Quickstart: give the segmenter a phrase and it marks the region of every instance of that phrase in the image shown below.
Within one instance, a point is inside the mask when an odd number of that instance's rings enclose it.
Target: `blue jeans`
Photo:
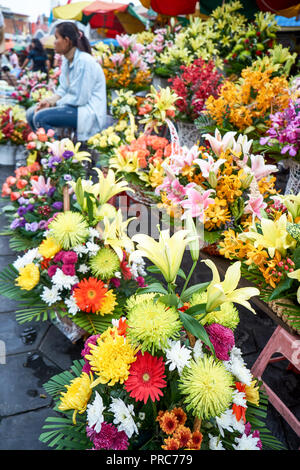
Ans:
[[[36,105],[28,109],[26,113],[26,118],[29,125],[34,132],[39,128],[44,128],[46,132],[50,129],[57,128],[68,128],[77,129],[77,120],[78,108],[74,106],[66,105],[48,108],[35,112]]]

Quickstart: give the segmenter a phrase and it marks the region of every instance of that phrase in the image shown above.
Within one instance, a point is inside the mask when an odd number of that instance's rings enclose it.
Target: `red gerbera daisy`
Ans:
[[[95,278],[91,278],[87,279],[84,279],[80,282],[78,284],[74,290],[73,294],[75,298],[76,303],[81,310],[87,312],[91,312],[96,313],[101,307],[103,303],[105,295],[108,289],[104,287],[104,283],[102,281]]]
[[[136,401],[144,401],[145,405],[150,395],[152,401],[159,400],[163,393],[160,389],[166,387],[166,382],[164,379],[165,375],[164,374],[165,369],[162,357],[158,358],[151,355],[146,351],[144,354],[138,353],[136,361],[131,366],[129,372],[129,376],[125,384],[125,388]]]

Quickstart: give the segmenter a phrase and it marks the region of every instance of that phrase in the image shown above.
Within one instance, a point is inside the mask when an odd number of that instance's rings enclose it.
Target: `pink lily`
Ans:
[[[198,164],[201,170],[203,178],[208,178],[211,171],[217,174],[219,168],[222,164],[226,162],[226,160],[224,159],[219,159],[215,161],[212,156],[206,153],[204,155],[208,156],[207,160],[202,159],[198,159],[194,160],[194,163]]]
[[[209,198],[210,194],[215,190],[205,190],[202,194],[196,189],[190,187],[186,191],[186,195],[188,199],[181,202],[181,205],[186,211],[182,217],[183,220],[189,216],[194,217],[198,217],[203,224],[204,220],[204,212],[209,205],[214,203],[214,199]]]
[[[132,46],[133,51],[135,51],[140,54],[144,51],[145,47],[142,44],[138,43],[134,43]]]
[[[258,195],[260,196],[254,197],[250,196],[246,206],[245,207],[245,213],[251,213],[253,217],[253,221],[256,217],[260,219],[262,218],[261,211],[267,207],[267,204],[265,203],[262,195]]]
[[[277,167],[274,165],[265,165],[264,158],[262,155],[252,155],[250,156],[251,162],[251,169],[255,176],[257,180],[259,180],[269,175],[270,174],[278,171]]]
[[[41,195],[47,194],[51,188],[51,180],[49,176],[46,183],[44,176],[39,176],[38,180],[37,181],[33,180],[31,180],[31,191],[25,192],[28,193],[32,193],[38,196]]]
[[[208,140],[214,153],[218,156],[224,151],[234,146],[235,142],[234,136],[236,135],[236,132],[227,132],[222,138],[222,136],[220,132],[216,127],[215,132],[215,136],[213,136],[209,134],[203,134],[203,137]]]
[[[172,160],[170,166],[172,170],[173,170],[175,175],[178,175],[185,166],[192,166],[195,160],[196,160],[200,153],[197,145],[195,145],[189,149],[186,147],[180,147],[172,157],[171,156]]]
[[[119,65],[119,66],[123,63],[124,59],[124,57],[125,57],[123,53],[114,53],[116,54],[111,55],[110,59],[115,65]]]
[[[134,66],[138,66],[141,61],[141,58],[138,52],[136,51],[134,52],[130,52],[129,56],[130,58],[130,60],[133,65]]]
[[[122,35],[118,35],[117,34],[116,39],[120,47],[125,50],[129,48],[132,42],[132,38],[128,35],[124,35],[126,34]]]

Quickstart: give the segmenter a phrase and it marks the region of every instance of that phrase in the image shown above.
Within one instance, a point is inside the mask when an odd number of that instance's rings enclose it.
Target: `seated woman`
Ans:
[[[25,69],[29,62],[32,61],[32,67],[29,69],[35,72],[39,71],[43,73],[48,73],[50,66],[50,62],[40,40],[36,38],[32,39],[30,51],[27,57],[22,65],[22,70]]]
[[[101,67],[92,56],[90,45],[87,39],[73,22],[62,22],[55,29],[55,52],[64,55],[59,84],[54,96],[43,100],[27,111],[27,121],[33,130],[42,127],[47,131],[51,128],[71,128],[77,130],[77,140],[84,141],[99,132],[105,127],[107,106],[106,95],[106,83],[104,74]]]

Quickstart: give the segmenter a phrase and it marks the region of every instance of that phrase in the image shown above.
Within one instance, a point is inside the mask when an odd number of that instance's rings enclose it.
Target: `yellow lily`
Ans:
[[[138,152],[130,152],[128,151],[124,157],[118,149],[117,148],[114,155],[111,158],[109,164],[110,167],[114,169],[118,172],[131,173],[137,173],[140,169],[139,161],[138,156]]]
[[[288,194],[290,195],[274,196],[273,198],[274,200],[278,200],[282,203],[283,203],[292,217],[294,222],[298,222],[297,218],[300,217],[300,193],[296,195]]]
[[[298,269],[292,272],[287,274],[288,277],[294,279],[298,280],[299,283],[300,281],[300,269]],[[299,304],[300,302],[300,287],[299,285],[297,292],[297,300]]]
[[[80,152],[79,149],[81,145],[81,144],[79,141],[75,146],[74,143],[69,139],[67,139],[67,141],[65,145],[65,150],[68,150],[73,152],[74,154],[72,158],[80,162],[85,161],[91,161],[89,152],[83,151]]]
[[[241,274],[240,270],[241,266],[241,262],[239,261],[235,262],[227,269],[223,283],[220,281],[220,277],[216,265],[211,260],[207,259],[208,260],[201,260],[213,271],[213,278],[207,289],[207,303],[206,308],[207,312],[212,312],[221,305],[226,302],[238,303],[254,313],[256,313],[248,301],[253,296],[259,295],[260,291],[256,288],[249,287],[245,288],[236,289],[240,280]]]
[[[116,253],[121,261],[123,260],[123,249],[132,252],[134,249],[134,244],[127,234],[127,226],[133,218],[127,219],[124,223],[123,221],[121,209],[119,209],[113,219],[109,218],[108,216],[104,216],[103,220],[97,225],[97,229],[100,233],[102,237],[103,241],[105,245],[109,245]]]
[[[98,189],[98,194],[100,205],[104,204],[108,201],[114,196],[125,191],[130,191],[134,192],[134,190],[130,188],[125,180],[116,180],[114,171],[111,169],[109,169],[107,174],[105,177],[102,171],[97,168],[94,168],[98,175],[99,182],[95,185]]]
[[[171,238],[170,235],[169,230],[161,230],[158,242],[148,235],[142,234],[133,235],[132,240],[137,243],[137,250],[130,255],[129,262],[134,261],[135,258],[144,257],[148,258],[154,265],[158,267],[167,282],[171,283],[175,282],[177,274],[181,264],[183,255],[186,247],[195,237],[191,237],[187,238],[190,232],[187,230],[178,230]]]
[[[287,219],[285,213],[276,221],[274,221],[264,218],[261,219],[261,225],[262,235],[254,230],[250,230],[249,232],[245,232],[239,235],[240,239],[245,241],[248,239],[254,241],[254,245],[256,248],[260,246],[266,248],[268,251],[269,255],[273,258],[277,249],[284,257],[286,254],[286,248],[294,248],[296,245],[296,241],[291,237],[287,231]]]

